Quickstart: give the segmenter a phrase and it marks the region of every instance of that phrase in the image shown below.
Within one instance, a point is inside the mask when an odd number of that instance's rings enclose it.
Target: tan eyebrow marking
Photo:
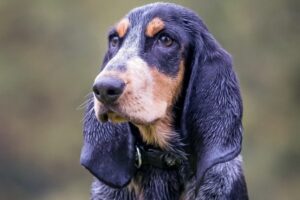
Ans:
[[[150,37],[152,37],[157,33],[162,30],[165,26],[164,22],[160,19],[160,18],[156,17],[150,21],[147,26],[146,31],[146,35]]]
[[[116,26],[116,30],[118,34],[118,36],[122,38],[123,37],[124,37],[127,32],[128,28],[130,24],[129,20],[127,18],[123,18]]]

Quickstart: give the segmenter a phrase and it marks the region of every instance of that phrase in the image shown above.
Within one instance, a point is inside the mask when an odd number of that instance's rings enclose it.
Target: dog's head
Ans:
[[[112,30],[109,35],[109,47],[103,67],[100,73],[96,78],[93,89],[95,98],[95,107],[96,115],[100,120],[104,121],[108,119],[114,122],[129,121],[138,124],[152,124],[164,118],[174,102],[175,98],[179,92],[179,87],[182,82],[184,70],[184,52],[188,42],[182,38],[186,37],[185,33],[177,34],[179,26],[175,26],[176,20],[167,15],[165,16],[158,11],[151,16],[140,11],[136,11],[120,21]]]
[[[219,45],[208,31],[206,27],[196,14],[189,10],[173,4],[157,3],[135,9],[116,24],[109,33],[108,40],[108,49],[101,69],[95,80],[93,87],[93,95],[86,114],[84,129],[85,141],[81,158],[82,164],[86,167],[99,179],[112,186],[121,187],[127,184],[135,172],[134,160],[135,150],[135,138],[132,133],[129,123],[139,128],[144,142],[164,149],[168,149],[173,137],[185,139],[190,146],[191,152],[196,161],[195,166],[198,179],[199,181],[206,170],[214,164],[228,160],[239,153],[241,138],[241,103],[238,85],[231,64],[231,58]]]

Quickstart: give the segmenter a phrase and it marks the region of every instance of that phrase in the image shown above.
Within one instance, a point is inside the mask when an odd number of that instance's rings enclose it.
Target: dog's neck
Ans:
[[[148,145],[152,145],[159,148],[163,150],[169,149],[170,145],[170,141],[173,136],[174,132],[172,129],[172,121],[171,114],[167,114],[164,118],[158,120],[152,124],[148,125],[136,125],[138,128],[142,138],[143,142],[144,142]]]
[[[183,182],[191,178],[194,173],[191,167],[189,157],[185,149],[185,145],[182,141],[181,133],[176,131],[180,131],[180,127],[175,124],[178,119],[173,117],[175,112],[181,112],[171,107],[167,115],[163,118],[150,125],[134,125],[136,129],[135,134],[139,134],[139,139],[137,143],[138,148],[143,147],[146,152],[148,148],[152,149],[151,152],[155,149],[155,151],[161,152],[157,154],[159,158],[153,159],[147,159],[152,161],[150,163],[146,162],[148,165],[145,166],[147,169],[149,165],[155,168],[160,168],[164,170],[171,171],[175,169],[179,172],[179,181]],[[136,193],[139,194],[139,183],[137,176],[130,185],[136,187],[133,187]],[[166,160],[161,160],[164,154],[168,155],[175,164],[171,166],[166,165]],[[161,161],[153,164],[153,160],[159,160]],[[145,160],[142,159],[141,163],[145,165]],[[145,158],[145,154],[140,157]],[[141,171],[140,176],[143,176]],[[140,154],[143,154],[142,150]],[[157,166],[160,165],[160,167]]]
[[[141,147],[147,149],[149,148],[162,153],[159,154],[168,154],[175,158],[175,160],[181,160],[185,163],[188,159],[188,154],[186,151],[185,146],[187,146],[183,143],[183,139],[181,136],[180,132],[175,131],[178,130],[174,126],[174,120],[177,120],[172,118],[173,114],[173,110],[170,109],[167,115],[163,118],[150,125],[135,125],[138,130],[138,138],[140,138],[137,143],[138,147]]]

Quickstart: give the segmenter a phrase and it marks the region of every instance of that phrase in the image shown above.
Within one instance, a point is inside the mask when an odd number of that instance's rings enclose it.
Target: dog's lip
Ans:
[[[106,113],[101,113],[103,114],[99,114],[99,120],[103,123],[107,122],[108,120],[108,114]]]
[[[99,120],[104,123],[108,121],[115,122],[129,121],[125,119],[127,118],[119,112],[118,113],[115,109],[109,108],[104,108],[99,114]]]

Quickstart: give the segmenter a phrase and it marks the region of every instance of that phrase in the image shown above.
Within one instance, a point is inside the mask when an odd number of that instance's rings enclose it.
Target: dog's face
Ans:
[[[165,118],[170,112],[174,103],[180,92],[185,69],[185,57],[188,44],[186,38],[189,36],[185,32],[177,15],[169,10],[165,12],[162,8],[159,9],[153,8],[145,12],[142,10],[135,10],[130,13],[113,27],[108,36],[108,48],[101,71],[96,78],[93,89],[94,91],[94,107],[97,118],[102,121],[109,121],[116,122],[129,121],[135,124],[142,125],[149,125]]]

